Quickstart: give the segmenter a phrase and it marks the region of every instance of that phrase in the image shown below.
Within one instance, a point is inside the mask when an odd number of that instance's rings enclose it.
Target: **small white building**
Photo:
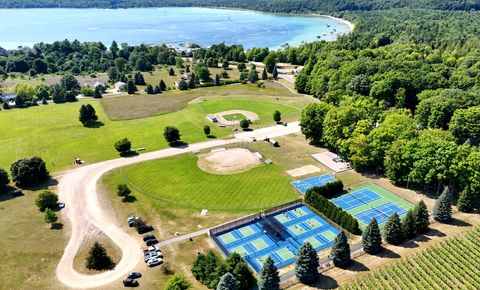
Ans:
[[[216,115],[212,114],[208,114],[207,117],[210,121],[214,123],[218,122],[218,119]]]
[[[122,82],[118,82],[114,84],[115,89],[118,93],[119,92],[125,91],[126,83]]]

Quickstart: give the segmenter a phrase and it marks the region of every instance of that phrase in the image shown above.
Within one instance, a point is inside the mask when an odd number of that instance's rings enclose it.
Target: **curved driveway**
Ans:
[[[254,137],[260,140],[266,137],[276,137],[300,132],[299,122],[289,123],[287,127],[279,125],[264,128],[249,132],[236,133],[235,139],[210,141],[192,144],[184,148],[170,148],[143,154],[129,158],[120,158],[80,167],[64,172],[58,179],[58,190],[60,199],[65,202],[66,206],[63,211],[64,218],[68,219],[71,227],[71,236],[56,270],[57,279],[70,288],[94,288],[109,284],[122,278],[139,264],[142,259],[142,251],[141,246],[133,234],[124,232],[118,225],[114,217],[103,211],[98,198],[96,190],[97,183],[103,174],[113,169],[140,162],[172,156],[197,150],[220,146],[235,142],[239,140],[250,140]],[[101,231],[107,236],[121,249],[122,257],[114,270],[92,275],[82,274],[73,269],[73,261],[83,241],[92,227]]]

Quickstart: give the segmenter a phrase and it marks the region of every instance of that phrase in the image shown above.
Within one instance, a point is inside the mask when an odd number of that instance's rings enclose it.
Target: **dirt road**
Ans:
[[[102,210],[96,190],[97,183],[103,174],[116,168],[140,162],[167,157],[198,150],[234,143],[239,140],[250,140],[254,137],[260,140],[266,137],[277,137],[300,132],[299,122],[289,123],[287,127],[279,125],[264,128],[249,132],[237,133],[234,139],[224,140],[217,140],[193,144],[182,148],[170,148],[143,154],[129,158],[120,158],[89,165],[64,172],[58,179],[58,191],[60,199],[66,203],[66,207],[62,212],[64,219],[69,221],[71,236],[56,270],[58,280],[68,287],[75,288],[94,288],[109,284],[121,279],[142,261],[142,251],[141,246],[131,234],[123,231],[118,224],[125,221],[117,221],[106,212]],[[104,233],[121,249],[122,257],[120,261],[113,270],[94,275],[87,275],[77,272],[73,267],[73,261],[83,241],[89,234],[89,229],[96,228]]]

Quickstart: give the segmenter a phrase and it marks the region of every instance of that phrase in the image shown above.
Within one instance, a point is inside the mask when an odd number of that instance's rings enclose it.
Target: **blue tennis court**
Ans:
[[[331,246],[335,238],[338,234],[338,230],[308,208],[304,205],[300,204],[264,217],[258,218],[251,222],[223,232],[216,234],[213,238],[223,253],[227,256],[233,253],[238,253],[248,262],[255,271],[259,272],[266,258],[270,256],[274,261],[277,268],[281,268],[293,263],[299,248],[303,243],[308,242],[312,244],[316,251],[320,251]]]
[[[360,189],[362,190],[354,191],[349,193],[333,199],[331,201],[336,205],[342,208],[347,211],[352,209],[382,198],[379,194],[369,189]]]
[[[317,186],[321,186],[331,182],[337,181],[334,177],[329,174],[324,174],[326,175],[317,176],[292,182],[291,183],[292,187],[293,186],[299,191],[303,194],[304,194],[311,188]]]
[[[408,211],[404,209],[391,202],[388,202],[372,208],[366,211],[356,214],[355,217],[363,222],[367,224],[374,218],[376,218],[379,224],[385,222],[388,218],[390,216],[396,212],[400,216],[406,213]]]

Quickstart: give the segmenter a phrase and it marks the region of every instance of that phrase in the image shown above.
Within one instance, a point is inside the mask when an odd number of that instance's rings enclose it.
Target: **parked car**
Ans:
[[[158,245],[151,245],[153,246],[149,246],[147,249],[147,251],[154,251],[161,252],[160,247],[159,249]]]
[[[151,259],[160,258],[159,254],[156,252],[149,252],[144,255],[144,261],[147,262]]]
[[[129,226],[129,227],[133,227],[135,222],[138,218],[139,217],[134,216],[130,216],[129,218],[128,216],[127,222]]]
[[[148,239],[150,240],[146,240],[145,242],[147,246],[151,246],[157,244],[158,244],[158,240],[156,239]]]
[[[137,229],[137,231],[139,234],[143,234],[154,230],[153,226],[149,225],[144,225],[146,226],[143,226]]]
[[[132,272],[127,275],[127,279],[137,279],[142,277],[142,274],[139,272]]]
[[[130,278],[126,278],[128,279],[123,280],[123,285],[126,287],[137,287],[139,285],[138,281],[135,280]]]
[[[147,266],[152,267],[156,266],[162,263],[163,263],[163,259],[159,258],[154,258],[147,261]]]
[[[143,237],[143,241],[145,241],[151,239],[156,239],[155,235],[150,234],[148,235],[144,235]]]

